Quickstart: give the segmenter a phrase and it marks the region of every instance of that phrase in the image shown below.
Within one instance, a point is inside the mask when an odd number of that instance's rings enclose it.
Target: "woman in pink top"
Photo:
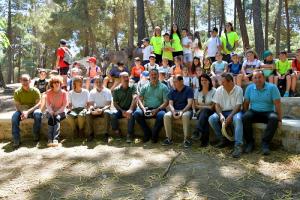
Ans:
[[[48,146],[58,146],[58,138],[60,134],[60,121],[66,118],[65,111],[65,109],[67,105],[67,92],[61,89],[62,82],[62,78],[59,76],[55,76],[51,78],[49,82],[50,88],[46,93],[46,103],[48,122]]]

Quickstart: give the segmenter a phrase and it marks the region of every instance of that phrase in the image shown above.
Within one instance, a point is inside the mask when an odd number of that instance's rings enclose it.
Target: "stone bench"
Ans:
[[[284,119],[282,127],[278,130],[272,142],[278,144],[282,145],[285,150],[292,152],[300,152],[300,120]],[[4,114],[0,114],[0,140],[7,140],[12,138],[11,131],[11,118],[12,112]],[[20,126],[21,128],[21,138],[32,137],[32,128],[33,120],[29,119],[22,122]],[[174,120],[173,127],[173,135],[175,141],[181,142],[183,138],[183,134],[182,125],[180,120]],[[66,119],[61,124],[61,138],[71,138],[75,135],[70,132],[69,125]],[[254,132],[257,144],[260,144],[261,138],[262,133],[266,126],[266,125],[258,123],[253,125],[254,127]],[[103,134],[104,127],[104,123],[103,118],[98,118],[95,122],[95,134],[98,135]],[[47,134],[47,120],[43,118],[41,133],[42,137],[46,140]],[[127,124],[126,119],[120,119],[120,129],[122,130],[122,134],[126,136],[127,130]],[[135,135],[142,137],[143,133],[139,125],[135,123]],[[196,126],[197,120],[191,120],[191,134]],[[161,139],[165,138],[165,132],[163,128],[159,135]],[[155,121],[152,119],[146,121],[151,126],[153,126]],[[210,138],[214,141],[214,135],[211,131]]]

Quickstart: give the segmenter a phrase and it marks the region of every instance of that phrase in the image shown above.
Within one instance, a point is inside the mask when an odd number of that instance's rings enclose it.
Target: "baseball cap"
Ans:
[[[263,53],[263,59],[267,58],[268,56],[272,55],[272,52],[269,50],[265,50]]]
[[[96,63],[97,59],[94,57],[90,57],[87,61],[87,62],[91,62]]]
[[[145,38],[141,41],[144,42],[145,41],[150,42],[150,39],[149,38]]]
[[[239,55],[235,52],[233,52],[229,55],[232,57],[236,55],[238,56]]]
[[[142,74],[142,76],[147,77],[149,77],[149,71],[143,71]]]
[[[59,44],[66,45],[67,41],[65,39],[61,39],[60,42],[61,43]]]
[[[168,36],[171,35],[167,32],[166,32],[162,35],[164,36]]]
[[[209,31],[212,32],[217,32],[218,34],[218,28],[214,27]]]
[[[167,71],[165,69],[161,68],[159,68],[158,72],[161,73],[165,73],[166,75]]]
[[[142,60],[138,57],[134,58],[135,61],[140,61]]]
[[[149,58],[154,57],[152,58],[156,58],[155,54],[150,54]]]

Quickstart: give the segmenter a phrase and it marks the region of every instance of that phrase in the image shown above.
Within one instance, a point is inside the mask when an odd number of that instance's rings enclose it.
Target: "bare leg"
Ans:
[[[290,75],[286,75],[286,92],[289,92],[291,88],[291,76]]]

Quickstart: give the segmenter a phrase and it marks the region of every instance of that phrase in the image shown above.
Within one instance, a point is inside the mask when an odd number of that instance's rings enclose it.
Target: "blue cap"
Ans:
[[[143,71],[142,74],[142,76],[147,77],[149,77],[149,72],[147,71]]]

